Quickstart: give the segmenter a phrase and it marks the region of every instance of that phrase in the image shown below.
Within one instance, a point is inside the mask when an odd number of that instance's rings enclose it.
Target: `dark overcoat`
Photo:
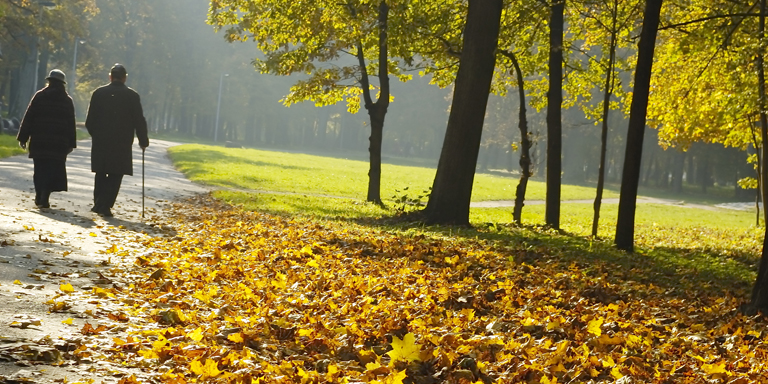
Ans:
[[[67,94],[63,84],[51,84],[36,93],[30,103],[24,116],[16,140],[25,143],[29,140],[29,157],[40,159],[57,159],[64,160],[76,145],[76,129],[74,105],[71,97]]]
[[[91,165],[92,172],[99,173],[133,175],[132,156],[132,146],[134,137],[138,138],[140,147],[147,147],[149,143],[147,132],[147,127],[138,93],[119,81],[114,81],[109,84],[101,87],[94,91],[91,99],[86,120],[86,127],[92,138]]]

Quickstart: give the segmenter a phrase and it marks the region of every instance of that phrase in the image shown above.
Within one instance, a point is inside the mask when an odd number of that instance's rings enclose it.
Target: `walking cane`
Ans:
[[[145,194],[144,190],[145,178],[145,170],[144,172],[145,166],[145,148],[142,148],[142,206],[141,217],[143,220],[144,216],[144,212],[145,208],[144,206]]]

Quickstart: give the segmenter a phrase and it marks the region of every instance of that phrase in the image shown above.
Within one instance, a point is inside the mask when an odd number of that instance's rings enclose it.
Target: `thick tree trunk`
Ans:
[[[461,61],[455,83],[455,91],[445,137],[433,187],[425,212],[426,221],[434,223],[469,225],[469,208],[474,176],[486,108],[495,65],[495,52],[497,45],[503,1],[499,0],[470,0],[464,36],[464,47],[461,54]]]
[[[531,164],[530,149],[532,144],[530,134],[528,130],[525,98],[524,81],[523,75],[518,62],[513,52],[503,52],[512,62],[515,69],[517,79],[520,104],[519,111],[519,127],[521,138],[520,156],[519,163],[521,170],[521,174],[519,182],[516,188],[515,201],[513,211],[513,218],[514,222],[520,224],[528,181],[532,174],[531,169]]]
[[[612,23],[611,38],[609,48],[609,61],[606,76],[602,116],[600,158],[599,163],[596,196],[593,206],[594,211],[592,227],[592,237],[597,239],[601,206],[605,180],[605,167],[607,147],[608,122],[610,107],[610,101],[613,85],[613,70],[615,58],[616,42],[616,34],[617,2],[615,2],[612,17]]]
[[[547,95],[548,100],[546,122],[547,120],[547,155],[545,220],[547,225],[558,230],[559,228],[561,189],[562,159],[562,126],[561,115],[562,93],[562,79],[563,45],[565,0],[554,0],[551,8],[549,62],[549,89]]]
[[[764,314],[768,314],[768,221],[766,221],[765,227],[766,229],[764,237],[761,259],[756,280],[753,289],[750,303],[743,307],[742,311],[750,315],[759,312]],[[762,194],[765,212],[765,202],[768,195],[768,189],[766,179],[768,166],[766,163],[768,143],[768,116],[766,116],[766,96],[764,66],[764,61],[763,56],[766,52],[761,42],[760,50],[758,53],[758,77],[759,83],[758,87],[760,108],[760,119],[762,142],[761,148],[762,156]],[[764,40],[765,32],[766,0],[761,0],[759,23],[759,38]]]
[[[760,172],[762,201],[764,202],[764,221],[766,224],[766,228],[768,228],[768,210],[765,209],[765,201],[768,201],[768,167],[766,163],[768,162],[768,118],[766,114],[765,66],[764,59],[765,49],[761,44],[761,48],[757,58],[758,80],[758,86],[760,110],[760,121],[761,143],[760,149],[761,155],[761,163]],[[761,0],[761,12],[759,20],[759,36],[764,39],[765,33],[765,6],[766,0]]]
[[[620,196],[615,242],[618,249],[632,252],[634,247],[634,225],[638,185],[642,156],[642,151],[648,101],[656,36],[658,27],[662,0],[647,0],[643,22],[643,26],[638,47],[638,59],[635,74],[634,90],[630,110],[630,114]]]

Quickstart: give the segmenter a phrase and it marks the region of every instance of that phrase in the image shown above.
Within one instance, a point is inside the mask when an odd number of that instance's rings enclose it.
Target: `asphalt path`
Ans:
[[[91,290],[101,277],[99,272],[132,260],[119,260],[103,251],[115,244],[129,244],[129,253],[135,254],[145,251],[140,242],[148,236],[169,235],[169,226],[163,224],[164,214],[174,199],[208,191],[203,187],[192,183],[173,167],[166,150],[175,143],[152,139],[145,153],[144,214],[142,219],[142,152],[134,143],[134,176],[125,176],[111,218],[103,218],[92,212],[94,174],[90,170],[90,140],[82,140],[67,159],[68,191],[52,193],[50,209],[40,209],[34,206],[33,163],[25,154],[0,160],[0,382],[51,382],[64,380],[93,379],[97,382],[115,382],[121,378],[119,367],[104,368],[101,361],[57,364],[57,351],[51,344],[58,343],[59,352],[67,349],[61,344],[75,343],[85,322],[97,323],[98,319],[90,315],[103,308],[84,302],[75,302],[71,309],[51,313],[48,301],[61,292],[60,284],[71,284],[77,292]],[[73,325],[62,324],[68,319],[73,319]]]

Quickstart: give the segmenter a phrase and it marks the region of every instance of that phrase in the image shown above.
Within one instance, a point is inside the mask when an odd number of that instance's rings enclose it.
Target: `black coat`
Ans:
[[[47,158],[64,160],[76,145],[76,131],[74,106],[71,97],[67,94],[63,83],[53,83],[37,92],[30,103],[24,116],[17,136],[17,140],[25,143],[29,140],[29,157],[41,159]]]
[[[91,167],[93,172],[99,173],[133,175],[132,161],[132,147],[134,136],[138,137],[140,147],[145,147],[149,145],[146,121],[144,117],[139,95],[135,91],[119,81],[114,81],[109,84],[101,87],[94,91],[91,99],[86,120],[86,127],[92,138]]]

